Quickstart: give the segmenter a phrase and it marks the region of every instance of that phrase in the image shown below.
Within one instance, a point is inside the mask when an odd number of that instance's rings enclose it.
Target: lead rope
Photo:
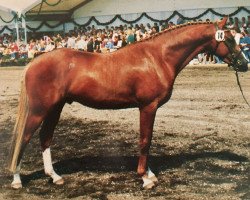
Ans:
[[[239,80],[238,72],[239,71],[235,70],[236,80],[237,78],[237,83],[241,92],[242,96],[244,100],[250,109],[250,105],[247,100],[244,94]]]

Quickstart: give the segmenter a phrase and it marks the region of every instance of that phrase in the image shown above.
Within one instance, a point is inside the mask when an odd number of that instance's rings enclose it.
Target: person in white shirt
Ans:
[[[235,40],[237,45],[241,44],[240,43],[241,34],[236,32],[237,31],[233,29],[232,28],[231,33],[233,36]]]
[[[52,41],[48,41],[48,43],[45,48],[45,52],[48,52],[53,50],[54,48],[55,50],[55,45],[53,41],[51,42]]]
[[[75,43],[76,37],[75,39],[74,35],[70,35],[68,38],[67,43],[67,48],[75,48]]]
[[[79,37],[81,38],[76,42],[76,46],[75,44],[77,50],[83,51],[87,49],[87,41],[86,41],[84,36]]]

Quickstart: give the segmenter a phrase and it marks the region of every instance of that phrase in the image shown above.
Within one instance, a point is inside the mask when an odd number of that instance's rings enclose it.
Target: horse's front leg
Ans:
[[[149,168],[147,164],[150,146],[151,144],[152,134],[155,117],[157,109],[158,108],[156,103],[153,103],[149,105],[142,108],[140,108],[140,143],[139,141],[140,149],[140,153],[138,167],[137,171],[140,176],[142,177],[143,183],[143,188],[148,189],[152,189],[150,188],[154,187],[158,180],[157,179],[154,174]]]

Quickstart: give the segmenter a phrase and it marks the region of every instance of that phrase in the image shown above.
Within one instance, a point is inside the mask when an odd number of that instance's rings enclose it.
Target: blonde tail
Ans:
[[[13,132],[12,145],[11,143],[9,158],[9,169],[11,172],[15,172],[16,170],[18,159],[20,152],[23,140],[24,130],[25,132],[25,126],[27,119],[29,111],[28,98],[26,90],[25,79],[25,72],[21,84],[21,89],[19,103],[17,117]]]

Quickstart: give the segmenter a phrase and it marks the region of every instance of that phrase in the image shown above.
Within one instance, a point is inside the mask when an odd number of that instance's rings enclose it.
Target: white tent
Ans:
[[[0,10],[3,10],[9,12],[13,11],[19,14],[19,15],[24,14],[33,7],[40,3],[41,3],[42,0],[10,0],[0,0]]]
[[[0,0],[0,26],[6,25],[10,29],[17,28],[18,25],[25,29],[27,21],[27,27],[41,26],[41,21],[50,21],[50,25],[52,26],[60,21],[69,21],[71,18],[73,12],[77,9],[92,1],[93,0]],[[46,25],[44,27],[42,24],[41,29],[43,31],[50,31],[51,28]],[[64,23],[63,25],[52,29],[54,30],[64,30]],[[19,17],[19,21],[13,19],[17,13]],[[20,20],[22,20],[22,24],[20,24]]]
[[[5,0],[0,0],[0,10],[11,14],[14,16],[13,14],[17,14],[19,17],[23,14],[24,14],[28,11],[33,7],[40,3],[41,3],[42,0]],[[27,43],[27,42],[26,23],[24,18],[22,18],[22,27],[24,28],[25,38],[25,43]],[[17,40],[19,40],[19,35],[18,20],[15,20],[15,24],[17,36]]]

